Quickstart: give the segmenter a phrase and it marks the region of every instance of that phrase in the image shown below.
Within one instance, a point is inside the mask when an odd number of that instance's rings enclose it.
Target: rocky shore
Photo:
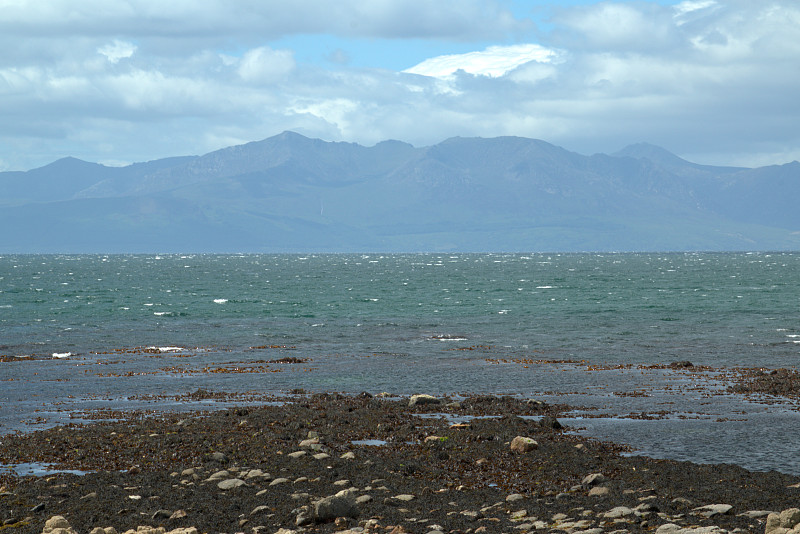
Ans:
[[[765,532],[775,534],[800,530],[800,479],[784,474],[751,472],[733,465],[703,465],[633,456],[621,447],[571,435],[557,420],[569,407],[507,397],[475,396],[453,399],[440,398],[298,393],[266,405],[192,414],[113,413],[115,420],[1,437],[0,464],[51,464],[55,469],[83,471],[21,477],[4,468],[0,473],[0,532],[19,533],[235,533],[465,533],[686,533]]]

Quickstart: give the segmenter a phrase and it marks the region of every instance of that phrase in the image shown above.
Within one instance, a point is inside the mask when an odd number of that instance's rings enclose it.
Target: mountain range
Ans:
[[[372,147],[307,138],[291,131],[267,139],[219,150],[200,156],[175,157],[114,168],[67,157],[28,172],[0,172],[0,253],[264,252],[459,251],[642,251],[800,250],[800,162],[756,168],[710,166],[691,163],[655,145],[635,144],[613,154],[581,155],[540,140],[516,137],[480,138],[451,138],[433,146],[417,147],[398,141],[384,141]]]

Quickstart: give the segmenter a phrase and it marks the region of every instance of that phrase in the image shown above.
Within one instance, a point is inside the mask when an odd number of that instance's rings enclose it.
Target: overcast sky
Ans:
[[[699,163],[754,166],[800,160],[800,5],[797,0],[584,1],[526,0],[170,0],[0,0],[0,170],[28,170],[67,156],[108,164],[124,164],[175,155],[202,154],[222,147],[266,138],[287,130],[330,141],[351,141],[369,146],[389,138],[426,146],[453,136],[521,136],[542,139],[581,153],[613,152],[633,142],[648,141]]]

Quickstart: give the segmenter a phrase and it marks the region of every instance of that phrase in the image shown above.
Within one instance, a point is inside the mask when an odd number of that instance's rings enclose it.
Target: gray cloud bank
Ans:
[[[425,0],[254,2],[174,2],[103,0],[32,2],[0,0],[0,170],[33,168],[67,155],[107,163],[149,160],[170,155],[203,153],[220,147],[260,139],[290,128],[308,136],[370,144],[391,138],[426,146],[448,137],[514,135],[544,139],[579,152],[613,151],[631,142],[650,141],[701,163],[756,166],[800,159],[800,67],[800,5],[793,1],[694,0],[667,7],[656,3],[615,1],[551,10],[545,25],[512,13],[503,2],[491,0]],[[432,57],[401,72],[381,67],[348,67],[346,60],[349,50],[314,50],[319,61],[300,61],[300,51],[276,44],[279,39],[310,35],[332,36],[358,46],[377,46],[390,41],[405,40],[474,45],[474,52]]]

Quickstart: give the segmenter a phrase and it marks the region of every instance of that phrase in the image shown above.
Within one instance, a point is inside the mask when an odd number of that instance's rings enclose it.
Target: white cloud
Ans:
[[[682,24],[686,22],[687,17],[686,16],[690,14],[695,14],[709,9],[710,8],[716,8],[720,6],[716,0],[688,0],[673,6],[674,16],[678,24]]]
[[[495,0],[378,0],[374,2],[303,0],[296,2],[173,2],[104,0],[32,2],[0,0],[0,117],[0,158],[6,168],[27,169],[70,155],[93,161],[138,161],[178,154],[198,154],[232,143],[260,139],[290,128],[311,136],[369,144],[392,137],[423,146],[456,135],[518,135],[540,138],[583,152],[612,151],[632,142],[649,141],[708,163],[762,164],[770,157],[800,159],[799,105],[800,8],[795,1],[697,0],[666,7],[654,2],[610,1],[555,10],[547,32],[523,33],[530,21],[516,19]],[[431,46],[431,57],[404,72],[352,66],[344,54],[329,55],[334,48],[319,47],[316,66],[308,53],[274,39],[295,32],[343,36],[334,44],[351,54],[346,37],[377,37],[367,41],[379,59],[383,41],[397,38],[419,50]],[[441,54],[448,44],[459,51],[471,46],[475,53]]]
[[[243,55],[239,63],[237,71],[240,77],[246,82],[263,83],[270,83],[284,79],[294,68],[295,64],[292,52],[288,50],[274,50],[269,47],[260,47],[248,51]]]
[[[440,56],[428,59],[404,71],[404,72],[440,78],[446,78],[460,70],[470,74],[494,77],[502,76],[524,64],[533,61],[541,63],[551,63],[557,56],[557,52],[535,44],[520,44],[509,46],[490,46],[484,50],[462,54]]]
[[[137,46],[132,43],[116,39],[111,43],[107,44],[97,49],[98,53],[106,57],[108,61],[114,64],[118,63],[121,59],[130,58],[135,53]]]

